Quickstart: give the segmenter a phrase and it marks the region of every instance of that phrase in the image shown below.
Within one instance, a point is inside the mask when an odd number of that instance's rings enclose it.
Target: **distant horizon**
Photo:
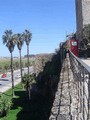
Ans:
[[[51,53],[37,53],[37,54],[29,54],[29,55],[39,55],[40,54],[43,55],[43,54],[54,54],[55,52],[51,52]],[[10,56],[0,56],[0,58],[10,58]],[[18,56],[13,56],[13,57],[21,57],[18,55]],[[22,56],[23,58],[25,55]],[[26,54],[27,55],[27,54]]]

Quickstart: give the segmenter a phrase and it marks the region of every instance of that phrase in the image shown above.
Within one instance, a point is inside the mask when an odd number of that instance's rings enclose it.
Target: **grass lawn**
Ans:
[[[48,100],[44,100],[46,99],[42,97],[43,96],[37,95],[33,98],[35,99],[30,100],[26,99],[28,98],[26,94],[26,91],[22,90],[22,88],[21,84],[20,84],[16,86],[15,89],[15,93],[16,97],[14,98],[13,99],[13,105],[10,111],[9,112],[9,113],[6,117],[0,118],[0,120],[47,120],[47,119],[49,115],[50,107],[47,101]],[[11,99],[12,98],[11,94],[12,92],[13,91],[9,90],[3,94],[5,95]]]
[[[13,102],[13,106],[11,109],[9,113],[6,117],[0,118],[0,120],[17,120],[17,113],[21,111],[22,108],[20,106],[16,106],[18,107],[14,109],[15,108],[12,108],[14,107],[14,103]],[[16,100],[20,99],[20,96],[16,94],[18,91],[22,92],[22,87],[20,83],[19,85],[15,86],[15,93],[16,97],[12,100],[14,101],[14,99],[18,99]],[[3,94],[10,99],[12,99],[12,90],[11,89],[6,92],[4,93]],[[19,102],[20,102],[20,101],[19,100]]]

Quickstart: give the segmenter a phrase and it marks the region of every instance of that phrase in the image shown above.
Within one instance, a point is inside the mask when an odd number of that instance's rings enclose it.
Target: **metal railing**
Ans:
[[[78,115],[77,120],[90,120],[90,67],[83,62],[82,60],[77,57],[71,52],[69,50],[69,55],[70,59],[71,69],[73,72],[74,77],[77,88],[77,101],[78,99],[77,108],[77,113]]]

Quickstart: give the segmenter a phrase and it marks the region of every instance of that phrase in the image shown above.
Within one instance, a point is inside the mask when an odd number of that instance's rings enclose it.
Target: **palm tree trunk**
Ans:
[[[20,66],[21,78],[21,83],[22,81],[22,63],[21,54],[21,50],[19,50],[20,58]]]
[[[29,45],[27,45],[27,58],[28,70],[28,75],[29,73]]]
[[[30,87],[28,87],[28,94],[29,99],[30,101],[31,97]]]
[[[13,56],[11,51],[11,73],[12,85],[12,96],[14,97],[15,96],[14,89],[14,83],[13,70]]]
[[[22,59],[21,54],[21,50],[19,50],[20,60],[20,67],[21,77],[21,81],[23,89],[24,91],[24,85],[22,81]]]

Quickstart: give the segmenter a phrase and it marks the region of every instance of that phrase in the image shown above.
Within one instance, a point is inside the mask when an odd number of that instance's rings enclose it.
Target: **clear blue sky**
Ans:
[[[7,48],[2,43],[2,35],[3,35],[5,30],[7,30],[12,29],[13,33],[21,33],[26,29],[30,29],[32,33],[32,40],[30,44],[30,54],[46,53],[50,53],[55,51],[55,49],[59,47],[59,43],[66,40],[65,39],[66,33],[71,33],[76,31],[76,24],[75,5],[75,0],[0,0],[0,50],[0,56],[10,56],[10,54]],[[26,53],[26,45],[24,45],[22,51],[22,55],[25,55]],[[14,56],[18,56],[18,51],[16,47],[13,53]]]

